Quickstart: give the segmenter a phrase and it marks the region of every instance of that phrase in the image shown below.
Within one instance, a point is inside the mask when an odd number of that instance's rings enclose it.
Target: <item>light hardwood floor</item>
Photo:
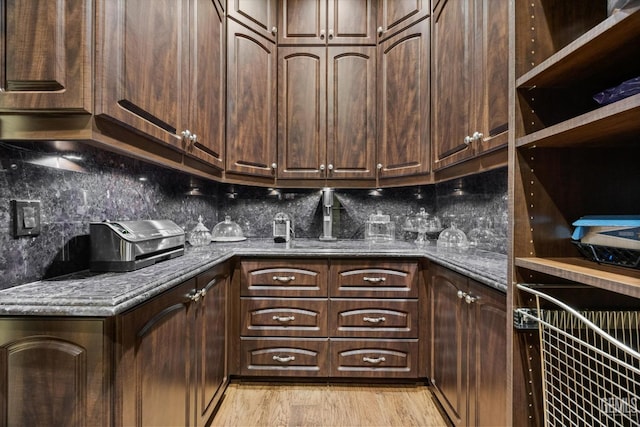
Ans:
[[[427,387],[418,385],[371,386],[366,385],[330,384],[293,384],[247,383],[240,382],[230,384],[225,394],[225,398],[212,422],[212,426],[240,426],[245,427],[268,426],[411,426],[448,426],[434,402],[431,392]]]

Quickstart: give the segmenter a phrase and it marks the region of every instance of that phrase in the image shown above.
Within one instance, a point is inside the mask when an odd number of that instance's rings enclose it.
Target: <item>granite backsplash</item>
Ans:
[[[105,220],[170,219],[188,231],[194,227],[200,214],[210,229],[227,215],[240,225],[248,237],[269,237],[272,233],[272,220],[276,213],[283,212],[293,218],[296,237],[317,238],[322,232],[321,192],[316,189],[273,189],[203,182],[185,174],[89,147],[83,147],[80,152],[62,152],[37,144],[15,146],[0,142],[0,289],[89,268],[89,222]],[[363,239],[365,220],[378,209],[391,216],[396,223],[396,239],[415,239],[415,235],[402,231],[406,216],[416,213],[421,208],[442,218],[443,225],[448,226],[453,220],[465,233],[475,227],[478,218],[483,218],[500,238],[492,250],[506,254],[507,208],[507,175],[506,168],[431,186],[418,186],[377,190],[335,189],[334,230],[338,238]],[[10,200],[40,200],[42,231],[37,237],[12,238],[11,229]]]

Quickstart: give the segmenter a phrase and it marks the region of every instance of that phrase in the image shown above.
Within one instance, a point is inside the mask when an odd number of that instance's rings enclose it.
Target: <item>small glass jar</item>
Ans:
[[[197,247],[208,245],[211,242],[212,238],[211,234],[208,228],[206,228],[202,222],[202,216],[199,216],[197,225],[194,228],[188,235],[188,241],[192,246]]]

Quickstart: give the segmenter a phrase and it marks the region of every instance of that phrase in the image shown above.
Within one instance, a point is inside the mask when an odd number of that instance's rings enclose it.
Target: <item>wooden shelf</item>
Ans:
[[[557,277],[603,289],[636,298],[640,298],[640,270],[598,264],[582,258],[550,258],[518,257],[514,260],[516,266]]]
[[[533,145],[540,146],[547,146],[551,145],[561,147],[580,145],[596,142],[606,143],[617,140],[623,140],[633,136],[637,137],[640,132],[640,93],[632,96],[538,131],[517,139],[516,146],[520,147]]]
[[[604,70],[621,65],[628,65],[628,61],[636,61],[632,52],[640,50],[640,44],[637,40],[640,36],[640,6],[623,10],[615,13],[538,65],[517,79],[516,87],[520,88],[558,86],[571,82],[587,79],[591,76],[602,75]],[[626,62],[615,63],[612,59],[612,55],[619,59],[627,58]]]

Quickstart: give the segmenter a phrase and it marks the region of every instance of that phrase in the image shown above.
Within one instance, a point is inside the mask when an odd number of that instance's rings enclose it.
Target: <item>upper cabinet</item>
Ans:
[[[0,111],[53,111],[92,112],[91,82],[92,22],[91,17],[93,12],[91,0],[61,0],[57,1],[43,0],[21,1],[1,0],[0,5],[0,30],[1,34],[0,53]]]
[[[399,31],[407,27],[416,23],[426,17],[430,13],[428,0],[378,0],[378,10],[377,33],[379,42],[395,34]]]
[[[227,39],[227,146],[226,171],[262,177],[275,177],[277,167],[276,134],[277,123],[276,90],[277,51],[275,43],[232,20],[228,20]]]
[[[220,85],[222,68],[219,62],[222,58],[221,45],[217,40],[209,38],[221,35],[222,13],[216,0],[193,0],[182,2],[171,0],[138,1],[126,0],[116,2],[97,1],[96,70],[96,114],[118,122],[136,131],[175,148],[200,157],[210,158],[210,163],[221,166],[223,153],[220,123],[215,122],[211,117],[221,117],[222,97]],[[209,100],[203,94],[210,90],[214,93]]]
[[[278,15],[278,43],[287,45],[314,44],[367,44],[374,45],[376,41],[376,0],[352,0],[348,1],[330,0],[310,0],[306,1],[286,0],[281,0]]]
[[[277,14],[277,6],[278,0],[228,0],[228,16],[248,27],[256,33],[274,42],[276,41],[278,29]]]
[[[432,73],[433,79],[433,125],[434,169],[440,169],[506,145],[508,125],[508,2],[501,0],[440,0],[434,10],[433,51]]]
[[[378,47],[378,62],[377,85],[378,89],[377,166],[378,175],[381,179],[408,175],[425,174],[430,171],[430,130],[429,126],[430,108],[430,35],[430,19],[426,18],[403,31],[381,42]]]

